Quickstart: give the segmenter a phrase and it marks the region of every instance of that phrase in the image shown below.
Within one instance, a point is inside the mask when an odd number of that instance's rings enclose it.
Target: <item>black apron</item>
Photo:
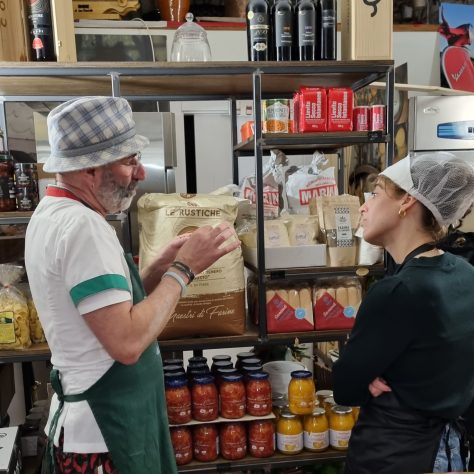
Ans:
[[[366,406],[361,407],[359,418],[352,432],[346,459],[345,474],[415,474],[431,472],[436,458],[443,430],[447,420],[436,417],[428,417],[422,413],[405,406],[399,401],[394,392],[388,392],[377,397],[373,397]],[[413,250],[396,269],[395,274],[399,272],[408,261],[415,256],[433,249],[435,245],[426,243]]]
[[[74,402],[86,400],[90,406],[111,455],[113,463],[119,474],[177,474],[177,469],[169,431],[164,390],[162,363],[157,343],[153,343],[142,355],[136,364],[126,366],[116,361],[107,372],[93,385],[82,394],[65,395],[62,389],[59,372],[54,369],[51,373],[51,382],[59,400],[60,404],[51,422],[48,439],[48,446],[43,465],[43,474],[56,473],[53,442],[57,424],[64,402]],[[137,304],[145,295],[138,272],[130,256],[126,256],[133,288],[133,303]]]

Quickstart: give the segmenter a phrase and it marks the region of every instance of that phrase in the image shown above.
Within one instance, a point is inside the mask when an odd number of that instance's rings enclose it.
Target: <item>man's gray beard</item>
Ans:
[[[103,175],[102,181],[98,190],[97,195],[102,205],[108,214],[112,214],[127,210],[129,208],[136,193],[136,183],[132,183],[127,187],[119,185],[114,178],[113,173],[107,169]]]

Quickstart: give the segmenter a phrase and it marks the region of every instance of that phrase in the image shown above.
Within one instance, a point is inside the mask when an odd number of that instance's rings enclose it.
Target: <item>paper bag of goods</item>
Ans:
[[[330,196],[338,194],[336,174],[334,166],[328,166],[329,161],[324,154],[316,151],[313,155],[311,164],[297,167],[292,167],[285,170],[286,182],[285,188],[289,211],[295,214],[310,214],[309,203],[312,198],[323,196]]]
[[[284,177],[283,166],[287,164],[288,160],[285,154],[279,150],[271,150],[271,155],[269,160],[264,166],[262,170],[263,176],[263,193],[264,215],[268,218],[275,218],[279,216],[281,210],[288,207],[286,201],[286,193],[284,189],[285,180]],[[255,176],[248,176],[243,179],[241,186],[240,197],[244,199],[248,199],[251,203],[253,210],[253,217],[255,220],[256,212],[256,203],[257,199],[256,180]]]
[[[315,330],[348,329],[353,327],[356,315],[362,299],[362,291],[360,281],[354,277],[341,277],[333,279],[321,280],[313,287]]]
[[[240,247],[229,254],[222,257],[204,272],[196,276],[195,280],[188,286],[186,294],[179,302],[169,322],[160,336],[160,339],[171,339],[181,337],[241,335],[245,332],[245,291],[243,262]],[[191,232],[201,226],[210,225],[214,227],[223,222],[227,222],[233,225],[237,214],[238,202],[236,198],[228,196],[173,194],[146,194],[138,200],[138,218],[140,229],[140,268],[146,267],[165,245],[178,235]]]
[[[314,330],[314,325],[311,288],[307,285],[297,285],[293,286],[283,285],[280,283],[267,286],[266,293],[267,331],[270,333],[293,332],[310,331]],[[258,324],[259,318],[257,296],[258,295],[256,281],[249,284],[249,301],[249,303],[255,324]]]
[[[316,215],[308,215],[290,214],[283,217],[287,228],[289,243],[292,246],[305,246],[317,244],[317,236],[319,232],[319,227]]]
[[[340,196],[318,197],[312,200],[310,206],[311,213],[317,213],[320,229],[320,238],[327,244],[328,252],[329,266],[333,267],[350,266],[356,265],[357,249],[357,239],[355,239],[355,233],[358,227],[360,216],[359,208],[360,206],[359,199],[355,196],[345,194]]]
[[[31,345],[28,308],[27,302],[25,297],[15,286],[22,276],[25,270],[22,267],[6,264],[0,265],[0,350],[25,349]]]

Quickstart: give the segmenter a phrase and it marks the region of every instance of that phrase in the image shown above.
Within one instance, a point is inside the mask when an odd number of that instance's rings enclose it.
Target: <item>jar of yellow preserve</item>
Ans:
[[[289,408],[292,414],[303,415],[311,414],[314,408],[315,396],[315,387],[311,372],[306,370],[299,370],[291,372],[291,378],[288,389],[288,394]]]
[[[331,390],[319,390],[316,392],[316,396],[319,402],[319,406],[323,406],[323,403],[326,398],[333,397],[333,391]]]
[[[336,405],[331,409],[331,413],[329,421],[329,435],[331,447],[338,450],[347,450],[348,448],[351,431],[354,425],[354,421],[351,408],[346,406]]]
[[[300,417],[292,413],[284,408],[280,414],[280,417],[277,423],[277,431],[276,435],[277,443],[277,449],[284,454],[299,454],[303,449],[303,425]]]
[[[319,452],[328,448],[329,444],[329,429],[327,417],[324,409],[320,407],[315,407],[311,415],[306,415],[304,418],[304,448],[310,451]]]
[[[327,416],[329,420],[331,413],[331,411],[332,407],[336,405],[336,403],[333,397],[328,397],[324,399],[322,407],[324,408],[326,412],[326,416]]]

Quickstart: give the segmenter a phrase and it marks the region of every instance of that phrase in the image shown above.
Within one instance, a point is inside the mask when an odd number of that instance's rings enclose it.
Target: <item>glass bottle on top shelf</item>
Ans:
[[[247,39],[248,57],[249,61],[267,61],[271,59],[270,54],[270,41],[271,37],[270,26],[270,9],[267,0],[249,0],[246,11],[247,35]]]
[[[293,30],[294,24],[292,4],[290,0],[276,0],[272,7],[272,25],[274,53],[273,54],[274,59],[278,61],[292,61],[293,39]]]
[[[337,48],[337,42],[336,27],[337,21],[336,4],[336,0],[321,0],[321,59],[324,60],[336,60]]]
[[[298,0],[295,7],[296,42],[296,47],[297,51],[296,58],[301,61],[314,61],[316,58],[316,37],[317,29],[316,6],[312,0]]]

